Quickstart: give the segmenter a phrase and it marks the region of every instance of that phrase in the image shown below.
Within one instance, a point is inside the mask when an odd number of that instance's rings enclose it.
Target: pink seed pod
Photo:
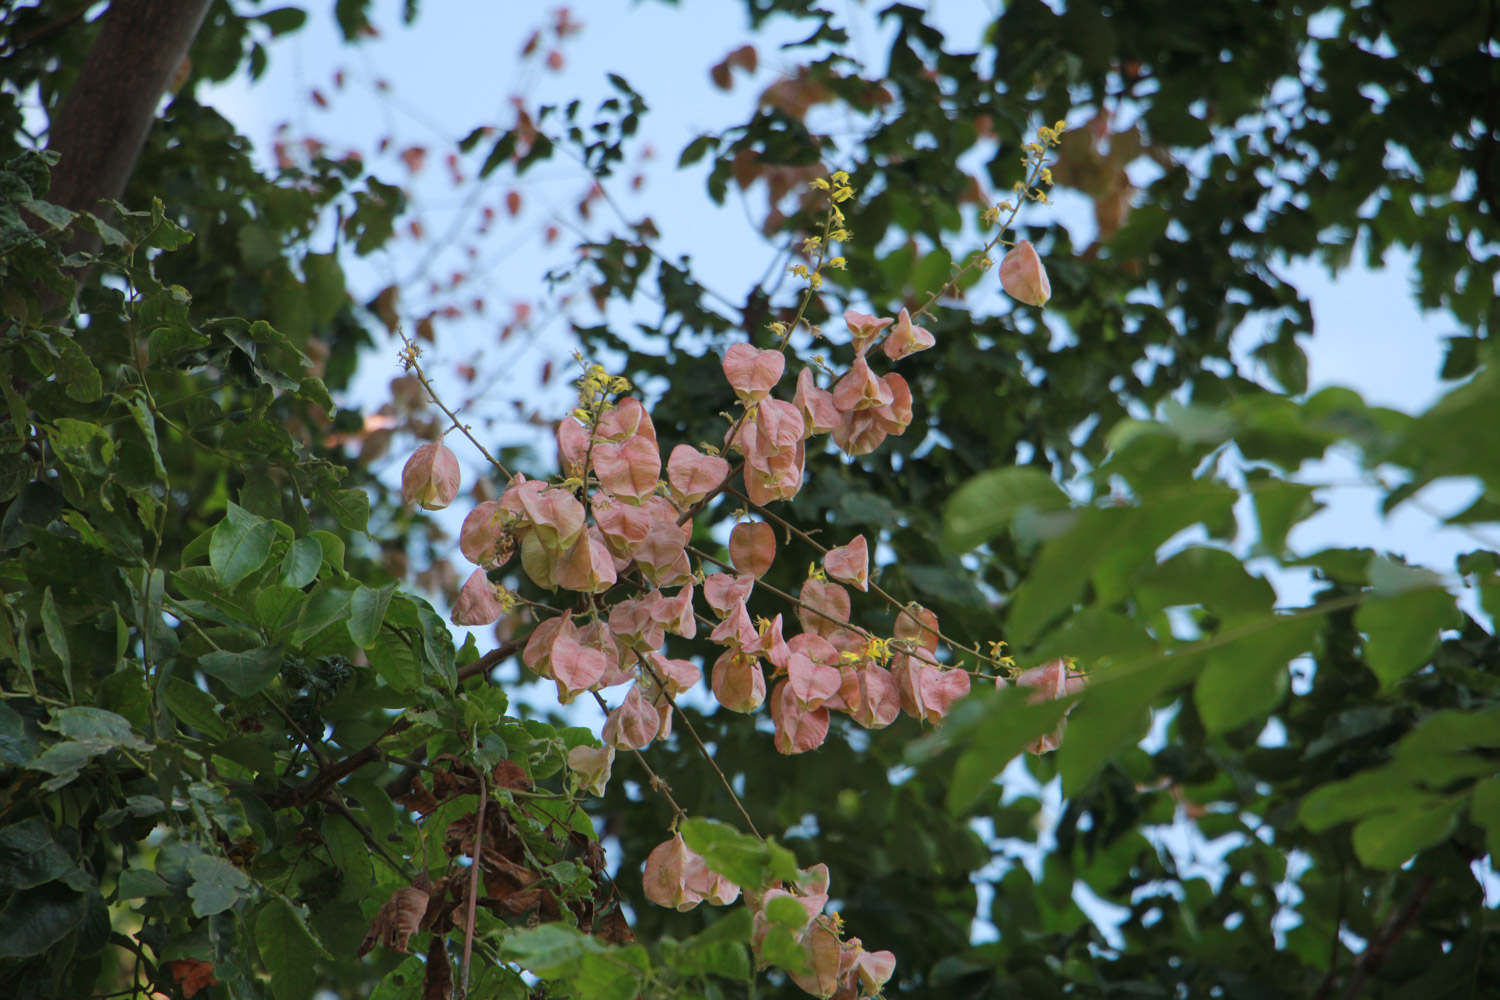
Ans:
[[[1002,287],[1008,295],[1026,304],[1039,307],[1044,305],[1051,297],[1050,283],[1041,261],[1033,245],[1028,241],[1022,240],[1006,254],[1001,263],[1000,272]]]
[[[418,505],[427,510],[439,510],[448,506],[456,496],[460,485],[460,468],[455,455],[440,442],[431,442],[418,448],[407,461],[402,471],[402,493],[404,502]]]

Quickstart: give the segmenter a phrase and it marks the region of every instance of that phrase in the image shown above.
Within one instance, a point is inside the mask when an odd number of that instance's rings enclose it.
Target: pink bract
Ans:
[[[514,539],[506,526],[515,516],[503,507],[500,501],[486,501],[475,506],[465,518],[460,530],[459,543],[463,555],[472,562],[485,568],[496,568],[504,564],[514,551]]]
[[[558,450],[559,466],[564,476],[581,478],[584,471],[585,456],[589,449],[590,434],[588,430],[573,417],[567,417],[558,422],[556,435]]]
[[[586,593],[599,593],[612,587],[617,579],[613,560],[605,543],[604,537],[597,526],[591,524],[583,534],[556,562],[553,575],[556,585],[565,589]]]
[[[460,470],[456,456],[440,441],[421,445],[404,464],[402,475],[402,495],[405,503],[418,505],[427,510],[439,510],[448,506],[456,496],[460,483]]]
[[[622,704],[609,713],[602,732],[602,742],[618,748],[638,750],[648,746],[656,737],[661,727],[661,719],[655,708],[636,685],[630,688]]]
[[[862,591],[868,591],[868,553],[866,540],[863,535],[858,535],[847,544],[830,550],[823,556],[823,565],[829,576],[852,585]]]
[[[604,675],[609,662],[604,652],[598,649],[583,645],[577,632],[570,623],[566,623],[554,636],[549,653],[549,660],[560,703],[568,704],[579,694],[597,684]]]
[[[897,616],[894,627],[895,638],[914,642],[930,652],[936,651],[940,640],[938,620],[934,612],[918,604],[912,603],[905,606]]]
[[[758,350],[747,344],[737,342],[728,349],[722,363],[723,371],[731,386],[742,402],[749,404],[764,399],[779,380],[784,371],[785,357],[779,350]]]
[[[800,604],[797,614],[804,631],[828,638],[842,630],[842,626],[848,623],[851,609],[849,593],[841,586],[830,581],[811,578],[804,583],[799,596]]]
[[[603,796],[611,774],[615,753],[614,746],[605,746],[595,747],[581,744],[569,750],[566,759],[568,768],[577,780],[578,786],[595,796]]]
[[[461,589],[452,611],[451,620],[454,624],[462,626],[477,626],[494,624],[505,610],[498,598],[495,586],[489,582],[485,569],[475,569]]]
[[[721,616],[727,615],[735,606],[747,600],[754,587],[755,578],[747,574],[735,575],[717,572],[706,577],[704,581],[704,596],[710,607]]]
[[[758,660],[728,650],[715,661],[711,670],[711,686],[716,699],[728,710],[746,713],[756,710],[765,700],[766,690],[765,678]]]
[[[901,695],[896,681],[889,670],[871,662],[858,671],[856,679],[859,701],[858,706],[850,711],[852,718],[863,727],[871,729],[883,728],[895,721],[901,711]]]
[[[590,457],[594,472],[603,488],[615,496],[639,499],[651,494],[658,485],[661,465],[659,453],[654,443],[642,437],[629,437],[619,444],[606,441],[594,442]]]
[[[1039,307],[1045,305],[1051,296],[1050,283],[1040,258],[1030,241],[1022,240],[1005,255],[1000,266],[1001,286],[1008,295],[1026,304]]]
[[[643,405],[632,397],[623,397],[601,415],[596,426],[595,434],[596,440],[619,442],[631,437],[640,437],[649,442],[653,447],[657,446],[657,439],[653,424]]]
[[[894,361],[934,346],[935,338],[928,330],[912,323],[908,312],[904,307],[899,313],[894,327],[882,345],[882,349],[888,358]]]
[[[761,577],[773,564],[776,552],[775,532],[771,525],[763,521],[753,521],[736,524],[731,531],[729,543],[730,558],[736,570],[756,578]]]
[[[798,374],[793,402],[798,408],[804,417],[804,436],[831,432],[839,423],[841,416],[830,391],[817,387],[811,367],[805,367]]]
[[[1063,659],[1055,659],[1039,667],[1028,670],[1019,675],[1016,680],[1017,685],[1035,689],[1028,701],[1035,703],[1069,697],[1082,691],[1088,682],[1084,675],[1070,674],[1067,661]],[[1028,753],[1038,754],[1057,749],[1060,745],[1066,725],[1066,715],[1051,733],[1044,734],[1024,747]],[[997,687],[1004,683],[1002,679],[997,679]],[[1071,713],[1071,705],[1066,712]]]
[[[730,468],[729,462],[722,457],[707,455],[688,445],[680,444],[673,448],[667,463],[667,478],[677,503],[684,509],[700,500],[710,492],[718,487],[729,474]]]
[[[843,317],[849,330],[852,345],[857,357],[861,357],[867,352],[869,347],[885,328],[894,321],[890,318],[881,318],[847,309]]]
[[[843,412],[839,425],[833,429],[832,434],[836,446],[852,457],[871,453],[882,444],[888,435],[877,410],[867,409]]]
[[[971,680],[964,671],[956,669],[945,670],[911,656],[901,655],[896,657],[892,672],[900,693],[902,709],[914,717],[934,725],[946,715],[955,702],[969,693]]]
[[[841,377],[832,390],[834,403],[841,412],[847,413],[852,411],[880,407],[892,401],[890,391],[880,379],[876,377],[864,357],[858,357],[845,375]]]

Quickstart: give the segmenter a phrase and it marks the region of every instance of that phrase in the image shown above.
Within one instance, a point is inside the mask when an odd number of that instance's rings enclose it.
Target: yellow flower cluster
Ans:
[[[576,383],[578,390],[578,406],[572,414],[587,424],[591,424],[603,410],[610,397],[624,394],[632,389],[632,383],[624,376],[612,376],[598,363],[589,364]],[[582,362],[582,355],[574,353],[575,360]]]

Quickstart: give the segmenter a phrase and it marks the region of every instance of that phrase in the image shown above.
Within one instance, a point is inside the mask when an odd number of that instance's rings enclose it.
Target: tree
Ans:
[[[364,468],[341,474],[335,442],[360,422],[327,413],[378,310],[350,302],[338,255],[310,253],[306,239],[337,208],[355,254],[388,240],[403,197],[355,163],[313,157],[270,178],[253,171],[231,127],[192,100],[196,82],[264,64],[261,36],[298,27],[298,13],[209,11],[186,79],[151,134],[113,221],[46,202],[46,158],[28,150],[18,96],[31,87],[54,108],[98,25],[45,4],[8,15],[7,214],[0,217],[10,464],[4,487],[4,728],[9,784],[0,949],[26,995],[89,995],[135,986],[244,995],[307,996],[317,987],[385,995],[525,995],[524,968],[571,996],[738,994],[761,961],[760,992],[817,992],[832,930],[769,892],[750,910],[672,912],[644,899],[717,892],[677,874],[695,855],[743,889],[795,885],[794,901],[824,891],[801,867],[822,862],[847,935],[895,954],[890,994],[1441,995],[1495,975],[1474,865],[1500,843],[1494,633],[1456,593],[1494,614],[1498,556],[1482,540],[1445,575],[1364,548],[1291,553],[1286,537],[1318,504],[1298,467],[1335,446],[1355,448],[1392,509],[1438,478],[1473,477],[1483,494],[1448,524],[1494,520],[1493,362],[1496,26],[1468,5],[1118,11],[1095,5],[1010,4],[975,53],[956,52],[919,9],[896,4],[879,15],[892,45],[881,67],[853,63],[839,18],[800,2],[747,4],[752,32],[776,14],[807,22],[802,68],[767,93],[751,120],[690,143],[681,160],[711,159],[710,194],[767,186],[767,232],[803,270],[791,283],[713,298],[686,263],[660,257],[646,225],[586,245],[575,273],[603,303],[652,294],[666,306],[632,335],[578,318],[583,354],[624,363],[582,380],[584,458],[553,499],[643,491],[629,447],[615,378],[667,387],[648,407],[660,449],[725,439],[724,411],[749,414],[776,346],[845,374],[866,319],[837,319],[850,306],[915,317],[935,346],[897,361],[911,398],[911,430],[852,462],[806,447],[807,480],[788,500],[712,499],[693,521],[692,547],[760,576],[748,613],[793,619],[807,564],[859,534],[890,603],[857,594],[850,625],[917,657],[935,620],[941,666],[1014,681],[873,731],[835,713],[821,748],[791,757],[737,713],[677,704],[677,735],[654,742],[635,777],[587,795],[599,735],[508,713],[504,684],[534,622],[621,595],[560,577],[561,515],[528,507],[505,524],[523,551],[474,585],[534,609],[515,642],[456,650],[435,610],[382,569],[361,531],[417,524]],[[1420,300],[1457,321],[1443,375],[1462,382],[1418,417],[1369,407],[1350,391],[1305,392],[1306,302],[1275,273],[1278,260],[1314,256],[1337,269],[1361,245],[1374,260],[1391,244],[1416,249]],[[606,186],[648,110],[623,79],[613,106],[544,108],[463,141],[479,175],[518,171],[571,150]],[[987,191],[1044,192],[1041,166],[1093,201],[1097,232],[1083,248],[1033,206],[1005,240],[1035,239],[1054,294],[1047,308],[982,309],[979,227],[1014,219]],[[1065,795],[1047,845],[1036,794],[1003,793],[994,778],[1036,740],[1025,769]],[[1271,315],[1280,332],[1254,352],[1276,387],[1238,373],[1228,339],[1247,317]],[[1306,606],[1278,607],[1263,566],[1310,569],[1317,590]],[[708,668],[723,652],[707,629],[670,639],[669,655]],[[450,499],[446,466],[430,466],[410,490],[429,502]],[[1074,902],[1080,887],[1125,909],[1112,929]],[[1214,864],[1194,868],[1172,841],[1223,847]],[[1089,677],[1082,692],[1061,673],[1023,673],[1068,657]],[[563,685],[578,667],[554,635],[544,646]],[[769,567],[759,523],[788,524]],[[956,166],[973,149],[994,150],[977,178]],[[100,244],[84,259],[64,255],[80,228]],[[826,574],[857,578],[857,558],[840,551]],[[1073,126],[1035,139],[1038,111]],[[714,71],[719,81],[754,57],[739,49]],[[370,15],[339,5],[351,41]],[[619,880],[607,877],[597,829],[606,832]],[[976,912],[999,938],[972,944]],[[819,130],[832,109],[849,140]],[[1141,741],[1154,714],[1166,739]]]

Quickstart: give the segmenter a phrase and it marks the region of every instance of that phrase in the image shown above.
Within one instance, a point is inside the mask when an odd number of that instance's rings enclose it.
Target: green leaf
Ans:
[[[680,943],[667,960],[672,968],[684,975],[715,975],[740,981],[748,981],[753,974],[747,947],[752,930],[752,916],[748,907],[738,907],[700,933]]]
[[[119,397],[131,415],[146,442],[152,458],[153,467],[158,480],[165,485],[170,482],[160,451],[154,416],[143,397],[139,394]]]
[[[59,882],[53,882],[12,896],[0,912],[0,958],[19,958],[42,954],[82,924],[88,911],[89,896],[72,890]]]
[[[224,740],[230,736],[230,729],[217,713],[217,700],[210,694],[179,677],[168,677],[162,692],[162,699],[169,712],[180,721],[198,730],[213,740]]]
[[[250,697],[264,689],[277,675],[283,663],[283,650],[279,644],[271,647],[263,647],[241,652],[221,650],[206,654],[199,658],[198,667],[205,673],[221,681],[239,697]]]
[[[56,840],[45,822],[38,817],[31,817],[0,829],[0,891],[11,892],[33,888],[75,873],[83,875],[73,859]],[[80,890],[88,886],[87,876],[83,876],[83,884],[71,886]]]
[[[709,867],[743,889],[755,890],[775,880],[791,880],[797,875],[796,857],[772,840],[761,840],[718,821],[700,818],[689,818],[682,823],[681,832],[687,846],[702,857]]]
[[[255,18],[266,25],[273,37],[289,33],[298,30],[306,23],[307,15],[305,10],[294,7],[282,7],[270,10],[260,14]]]
[[[1206,666],[1195,684],[1194,700],[1208,733],[1221,733],[1268,713],[1283,697],[1289,685],[1289,662],[1314,646],[1321,628],[1321,620],[1312,616],[1271,618],[1263,627],[1242,626],[1250,635],[1204,654]]]
[[[375,874],[369,849],[359,831],[342,815],[330,813],[324,817],[321,828],[322,837],[335,866],[339,870],[343,884],[357,893],[364,892],[374,885]]]
[[[1500,776],[1485,778],[1474,786],[1470,806],[1470,818],[1485,830],[1486,845],[1492,857],[1500,857]]]
[[[188,874],[193,878],[187,892],[192,901],[192,910],[195,916],[202,917],[223,912],[231,908],[248,893],[251,885],[250,879],[240,870],[222,858],[200,853],[193,857],[188,864]]]
[[[1086,785],[1110,759],[1134,745],[1145,735],[1150,723],[1149,709],[1163,693],[1189,681],[1203,663],[1199,656],[1179,654],[1168,656],[1152,656],[1139,663],[1114,667],[1091,675],[1089,687],[1069,720],[1068,728],[1057,753],[1057,763],[1065,795],[1074,795]]]
[[[70,707],[56,712],[47,726],[72,739],[105,741],[112,746],[118,746],[141,752],[151,751],[152,746],[135,734],[129,721],[118,714],[102,709],[90,707]]]
[[[334,574],[344,575],[344,558],[346,547],[342,539],[331,532],[319,529],[310,533],[308,537],[316,541],[321,549],[323,565],[327,566]]]
[[[1445,800],[1434,797],[1409,798],[1403,809],[1369,817],[1358,824],[1353,831],[1353,845],[1356,854],[1365,865],[1381,870],[1396,870],[1415,854],[1446,839],[1454,828],[1465,801],[1463,796]]]
[[[1323,785],[1315,789],[1304,798],[1298,810],[1298,820],[1315,834],[1338,824],[1373,814],[1397,809],[1419,794],[1409,783],[1401,781],[1386,767],[1361,772],[1347,779]]]
[[[351,637],[358,646],[367,650],[374,644],[396,588],[394,584],[378,589],[359,586],[354,592],[350,600],[348,628]]]
[[[15,766],[27,766],[40,748],[29,731],[21,715],[0,701],[0,763]],[[0,617],[0,630],[8,627]]]
[[[59,355],[56,367],[56,373],[69,398],[85,404],[98,400],[102,393],[102,380],[99,372],[88,355],[72,336],[54,338],[53,343],[58,349]]]
[[[555,922],[550,922],[531,929],[514,931],[506,934],[502,946],[505,958],[517,962],[530,971],[543,975],[578,962],[585,955],[607,951],[607,946],[598,940],[575,929]]]
[[[943,517],[943,547],[951,552],[966,552],[1004,532],[1018,513],[1028,509],[1044,513],[1065,509],[1069,504],[1068,498],[1048,474],[1034,467],[1027,466],[993,470],[972,478],[958,489],[946,504]]]
[[[318,498],[328,511],[342,527],[349,531],[364,531],[368,524],[370,509],[370,500],[368,495],[363,489],[332,489],[320,488],[317,492]]]
[[[1411,673],[1427,665],[1442,630],[1459,626],[1461,619],[1452,595],[1441,589],[1414,589],[1390,598],[1368,600],[1360,605],[1355,617],[1356,626],[1367,636],[1364,646],[1364,660],[1380,680],[1383,688],[1388,689]]]
[[[72,666],[66,633],[59,616],[53,597],[51,587],[44,588],[40,611],[40,617],[48,644],[61,663],[71,692],[71,672]]]
[[[381,640],[370,648],[368,656],[371,665],[385,682],[397,691],[406,692],[412,691],[421,686],[423,677],[422,661],[404,634],[393,630],[388,630],[382,635]]]
[[[50,435],[53,446],[64,463],[80,475],[103,476],[107,473],[115,455],[115,444],[106,432],[97,424],[70,418],[58,418],[54,423],[54,430]]]
[[[102,740],[69,740],[54,744],[33,760],[29,765],[32,769],[57,776],[46,785],[51,790],[61,787],[77,777],[79,771],[97,756],[118,749],[118,744]]]
[[[1416,767],[1438,756],[1472,748],[1500,747],[1500,707],[1493,707],[1479,711],[1448,710],[1436,712],[1423,719],[1397,745],[1395,755],[1397,759],[1411,761]]]
[[[1433,590],[1443,588],[1443,576],[1429,569],[1406,565],[1382,554],[1377,554],[1371,557],[1367,572],[1368,580],[1372,593],[1379,597],[1392,597],[1415,590]]]
[[[291,639],[293,646],[301,646],[325,629],[346,620],[352,592],[330,584],[325,584],[316,589],[309,597]]]
[[[151,870],[136,868],[127,868],[120,873],[117,882],[117,893],[121,899],[144,898],[170,895],[171,889],[161,876]]]
[[[152,227],[142,246],[170,251],[179,249],[192,241],[194,235],[166,216],[164,206],[160,198],[154,197],[152,201],[151,214]]]
[[[299,588],[282,583],[275,583],[255,592],[254,603],[256,622],[269,635],[276,637],[296,623],[307,596]]]
[[[501,947],[501,959],[518,963],[523,968],[545,979],[566,981],[574,995],[605,1000],[634,1000],[650,967],[643,949],[635,945],[611,948],[593,937],[556,922],[548,922],[534,928],[507,931]]]
[[[303,258],[302,265],[306,279],[308,302],[312,309],[314,322],[320,326],[328,324],[348,299],[345,284],[345,276],[336,254],[322,254],[310,253]]]
[[[272,993],[276,1000],[306,1000],[311,997],[319,979],[318,964],[320,958],[328,957],[326,951],[310,930],[303,916],[280,896],[269,899],[254,921],[255,942],[262,960],[270,974]]]
[[[71,224],[78,214],[62,206],[40,200],[29,198],[24,198],[19,201],[20,206],[46,223],[52,230],[62,230]]]
[[[260,568],[268,557],[277,533],[274,523],[258,516],[231,502],[225,517],[213,531],[209,553],[211,566],[225,587],[232,588]]]
[[[1251,617],[1268,617],[1274,607],[1275,591],[1265,579],[1250,575],[1241,561],[1226,550],[1205,546],[1192,546],[1156,565],[1145,568],[1136,575],[1131,588],[1131,595],[1144,615],[1150,615],[1169,607],[1201,605],[1225,623]]]
[[[1029,743],[1058,727],[1074,698],[1030,704],[1030,691],[1011,684],[997,691],[985,686],[957,704],[939,729],[909,747],[907,759],[914,764],[930,760],[946,770],[942,778],[947,787],[947,808],[952,815],[963,815],[992,788],[994,780]],[[951,764],[940,753],[954,747],[960,754]]]

